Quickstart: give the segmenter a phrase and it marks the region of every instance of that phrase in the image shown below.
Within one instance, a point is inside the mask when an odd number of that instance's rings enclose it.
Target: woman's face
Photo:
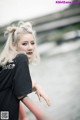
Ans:
[[[32,34],[27,33],[27,34],[22,35],[21,34],[20,39],[17,44],[17,51],[21,52],[19,51],[24,52],[27,54],[28,59],[31,59],[33,55],[35,47],[35,42]]]

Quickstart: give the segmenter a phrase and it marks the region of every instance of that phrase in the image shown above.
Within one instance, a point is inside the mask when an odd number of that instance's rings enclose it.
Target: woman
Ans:
[[[24,115],[23,115],[25,112],[24,113],[22,105],[20,101],[20,100],[31,110],[38,120],[45,120],[45,114],[44,116],[42,112],[35,111],[35,105],[30,99],[27,95],[33,91],[36,91],[39,98],[40,98],[41,95],[46,101],[49,105],[49,100],[45,93],[40,86],[35,83],[35,82],[31,80],[31,78],[29,70],[28,61],[29,63],[33,62],[33,63],[38,61],[39,60],[39,56],[37,52],[37,50],[35,34],[30,23],[20,23],[19,26],[15,27],[16,26],[8,27],[7,30],[8,34],[8,38],[6,42],[5,46],[0,56],[0,98],[3,98],[1,99],[0,100],[0,111],[8,111],[9,113],[9,119],[12,120],[24,119],[25,119]],[[19,114],[21,116],[18,116],[19,111],[19,103],[20,105],[20,113],[22,114]],[[38,109],[37,105],[36,108],[37,109]]]

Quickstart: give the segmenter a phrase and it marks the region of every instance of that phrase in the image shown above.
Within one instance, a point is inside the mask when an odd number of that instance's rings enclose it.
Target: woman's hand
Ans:
[[[34,90],[37,95],[39,99],[40,102],[42,97],[46,102],[49,107],[50,105],[50,100],[48,96],[47,94],[46,96],[46,94],[42,87],[35,82],[32,81],[33,87],[33,92]]]

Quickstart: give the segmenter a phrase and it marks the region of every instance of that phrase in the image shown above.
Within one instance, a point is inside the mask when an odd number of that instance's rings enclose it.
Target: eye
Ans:
[[[36,44],[34,43],[36,42],[31,42],[32,45]]]
[[[27,43],[22,43],[22,45],[27,45]]]

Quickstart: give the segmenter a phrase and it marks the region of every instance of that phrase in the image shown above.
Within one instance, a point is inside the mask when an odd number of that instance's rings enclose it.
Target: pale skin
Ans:
[[[30,58],[31,60],[34,52],[35,46],[35,42],[32,34],[28,33],[27,34],[21,35],[20,34],[20,38],[18,42],[15,46],[16,50],[20,52],[25,52],[25,53],[30,61]],[[35,116],[36,116],[37,120],[46,120],[48,119],[44,119],[44,116],[41,110],[40,110],[38,114],[38,111],[36,110],[37,108],[38,110],[38,106],[33,103],[30,99],[31,98],[26,97],[22,99],[22,102],[32,111]],[[33,91],[35,91],[40,101],[41,99],[41,97],[45,100],[48,106],[50,105],[50,101],[48,96],[46,94],[42,87],[36,83],[36,82],[32,80],[32,87]],[[27,120],[27,116],[22,103],[20,101],[19,116],[19,120]],[[20,96],[19,100],[21,98]],[[34,108],[36,107],[36,109]]]

